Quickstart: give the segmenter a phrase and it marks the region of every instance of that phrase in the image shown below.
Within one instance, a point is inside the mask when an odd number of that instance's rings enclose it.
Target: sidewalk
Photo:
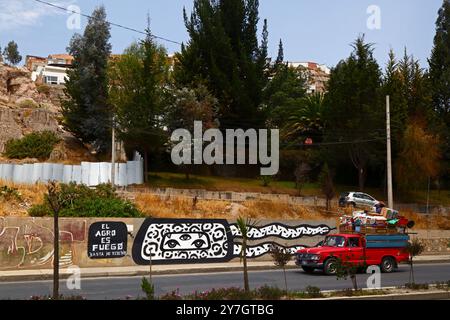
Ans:
[[[152,271],[153,275],[160,275],[204,273],[224,272],[239,271],[243,270],[241,262],[229,262],[227,263],[195,264],[159,265],[152,265]],[[150,266],[129,266],[127,267],[101,267],[81,268],[81,276],[85,278],[122,276],[125,277],[132,276],[149,275]],[[17,281],[48,280],[52,279],[53,269],[34,269],[32,270],[22,270],[0,271],[0,282]],[[426,263],[441,263],[450,262],[450,255],[424,255],[415,258],[415,263],[419,264]],[[248,269],[253,271],[260,270],[267,270],[278,269],[274,265],[272,261],[248,261]],[[74,273],[66,269],[60,269],[60,278],[63,279],[68,277]],[[292,260],[287,267],[291,269],[298,268]]]

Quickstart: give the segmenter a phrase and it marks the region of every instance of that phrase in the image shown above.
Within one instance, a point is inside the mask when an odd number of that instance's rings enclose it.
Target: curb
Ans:
[[[242,271],[242,266],[223,266],[219,267],[197,267],[186,269],[178,268],[180,269],[158,270],[153,270],[152,274],[156,276],[161,275],[172,275],[193,274],[204,273],[231,272]],[[91,272],[83,273],[83,269],[81,269],[83,278],[122,277],[145,276],[149,275],[149,270],[119,271],[113,271]],[[32,274],[25,274],[9,275],[5,276],[0,274],[0,282],[33,281],[41,281],[52,280],[53,278],[51,271],[47,273],[39,273],[39,270],[35,270],[36,272]],[[280,270],[279,268],[273,265],[262,265],[258,266],[248,266],[248,271]],[[415,261],[414,264],[425,264],[446,263],[450,263],[450,259],[446,260],[437,260]],[[61,268],[59,278],[62,280],[69,278],[72,274],[66,273]],[[290,270],[296,269],[300,270],[299,266],[293,265],[288,265],[285,269]],[[26,270],[29,271],[34,271],[32,270]]]
[[[242,267],[236,267],[231,267],[200,268],[161,270],[152,270],[152,276],[167,275],[172,275],[193,274],[204,273],[227,272],[231,272],[242,271]],[[83,278],[87,279],[88,278],[117,277],[149,276],[149,271],[137,270],[139,271],[97,272],[87,273],[83,274]],[[22,275],[0,276],[0,282],[31,281],[44,281],[53,279],[53,276],[50,272],[45,274],[28,274]],[[249,271],[279,270],[279,268],[272,266],[248,266]],[[69,278],[72,274],[62,273],[60,271],[59,277],[60,281]],[[297,269],[297,266],[286,266],[286,269]]]

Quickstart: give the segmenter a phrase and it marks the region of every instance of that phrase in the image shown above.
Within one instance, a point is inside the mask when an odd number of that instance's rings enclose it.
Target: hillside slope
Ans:
[[[60,102],[64,97],[62,87],[41,85],[36,85],[31,79],[31,74],[27,69],[14,67],[6,65],[0,62],[0,155],[4,150],[5,143],[9,140],[20,138],[31,132],[47,130],[57,133],[63,140],[56,148],[49,161],[56,162],[69,162],[92,161],[94,159],[86,148],[60,125],[59,120],[61,116]],[[2,157],[1,162],[8,161]]]

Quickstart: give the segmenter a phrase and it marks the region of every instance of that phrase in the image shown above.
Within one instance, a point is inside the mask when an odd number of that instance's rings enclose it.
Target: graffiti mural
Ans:
[[[262,239],[268,237],[278,237],[283,239],[287,239],[291,240],[300,238],[304,236],[309,236],[326,235],[332,230],[329,226],[325,225],[312,226],[310,225],[304,224],[297,226],[288,226],[278,223],[274,223],[272,224],[259,227],[250,227],[248,231],[248,236],[251,240],[255,240]],[[230,227],[232,234],[236,237],[242,237],[241,233],[236,224],[231,224]]]
[[[292,246],[284,246],[274,242],[265,242],[257,245],[247,245],[246,252],[246,258],[256,258],[264,255],[269,253],[271,249],[274,245],[281,247],[288,251],[289,253],[293,254],[299,250],[308,247],[304,245]],[[242,243],[234,243],[234,257],[240,257],[242,249]]]
[[[177,263],[195,263],[226,262],[238,256],[241,251],[241,244],[237,241],[242,237],[236,224],[229,224],[227,220],[213,219],[156,219],[148,218],[143,223],[137,234],[133,244],[132,255],[134,262],[141,265],[152,263],[158,264]],[[259,240],[269,237],[274,237],[286,240],[294,240],[306,236],[310,237],[327,235],[333,228],[323,224],[316,226],[307,225],[289,226],[278,223],[274,223],[259,227],[249,227],[249,240]],[[290,246],[282,246],[274,242],[265,242],[254,245],[249,245],[246,250],[246,257],[255,258],[266,255],[274,244],[285,248],[292,253],[307,246],[302,245]]]
[[[46,267],[51,267],[53,262],[53,232],[51,219],[41,219],[33,218],[20,220],[20,218],[15,220],[21,222],[16,224],[8,223],[5,218],[0,217],[0,268],[4,269]],[[75,254],[74,243],[84,241],[85,237],[86,221],[82,220],[71,221],[61,220],[59,236],[60,244],[60,267],[67,267],[73,264],[73,259]]]
[[[194,262],[222,262],[229,261],[233,256],[233,247],[232,236],[227,220],[205,219],[206,220],[183,219],[146,219],[139,230],[134,241],[132,250],[133,260],[138,264],[150,264],[150,258],[152,263],[185,263],[189,261]]]

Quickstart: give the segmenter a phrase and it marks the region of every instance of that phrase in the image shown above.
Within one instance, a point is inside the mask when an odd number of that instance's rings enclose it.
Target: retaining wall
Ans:
[[[143,265],[149,264],[149,252],[152,252],[152,264],[225,262],[237,259],[239,245],[242,240],[239,235],[233,221],[214,219],[158,219],[132,218],[116,219],[94,218],[59,218],[60,266],[64,268],[74,265],[81,267],[105,267]],[[0,270],[31,269],[52,269],[53,253],[53,218],[11,217],[0,217]],[[335,219],[319,221],[292,220],[288,221],[259,221],[258,228],[251,231],[247,256],[252,259],[270,259],[267,253],[270,244],[276,243],[295,251],[303,247],[316,245],[327,234],[335,232]],[[111,250],[102,250],[102,245],[109,245]],[[125,245],[121,249],[120,244]]]

